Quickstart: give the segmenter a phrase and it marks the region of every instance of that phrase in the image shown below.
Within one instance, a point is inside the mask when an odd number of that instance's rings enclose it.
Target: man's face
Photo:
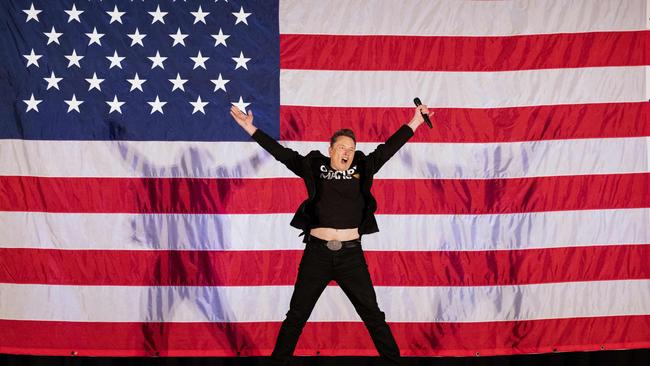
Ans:
[[[345,136],[339,136],[334,144],[329,147],[329,153],[331,161],[330,165],[333,169],[341,171],[349,169],[352,163],[356,147],[354,140],[349,137]]]

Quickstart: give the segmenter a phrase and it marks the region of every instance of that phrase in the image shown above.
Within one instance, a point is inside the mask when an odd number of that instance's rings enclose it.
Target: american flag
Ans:
[[[229,105],[254,110],[256,126],[300,152],[326,148],[330,132],[346,126],[357,131],[359,149],[369,153],[412,115],[415,95],[435,110],[434,129],[420,128],[412,140],[380,171],[372,190],[378,201],[379,233],[366,236],[363,244],[381,307],[405,356],[507,354],[650,347],[650,146],[647,8],[645,0],[505,1],[269,1],[152,1],[6,0],[0,6],[1,46],[0,89],[0,352],[27,354],[225,356],[270,354],[289,301],[303,245],[288,221],[306,194],[302,182],[260,148],[229,118]],[[296,355],[376,355],[366,330],[342,291],[333,284],[323,293],[300,340]]]

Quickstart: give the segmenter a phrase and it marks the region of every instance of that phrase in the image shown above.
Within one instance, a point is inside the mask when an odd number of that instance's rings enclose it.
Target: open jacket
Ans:
[[[323,165],[330,166],[330,158],[315,150],[304,156],[293,150],[285,147],[259,129],[251,137],[276,159],[282,163],[295,174],[303,179],[307,189],[308,197],[298,208],[291,222],[291,226],[301,229],[304,234],[308,233],[315,221],[314,203],[316,194],[316,180],[320,173],[319,167]],[[356,165],[360,178],[361,192],[365,201],[365,205],[361,223],[358,229],[360,235],[374,233],[379,231],[374,214],[377,208],[377,202],[370,192],[374,176],[378,171],[413,135],[413,130],[407,125],[403,125],[384,143],[379,145],[374,151],[367,155],[360,151],[356,151],[352,162],[352,166]]]

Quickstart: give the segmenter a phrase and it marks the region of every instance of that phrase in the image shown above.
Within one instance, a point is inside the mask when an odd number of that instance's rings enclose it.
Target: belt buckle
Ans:
[[[332,251],[337,251],[341,249],[342,247],[342,242],[339,240],[328,240],[326,244],[327,248]]]

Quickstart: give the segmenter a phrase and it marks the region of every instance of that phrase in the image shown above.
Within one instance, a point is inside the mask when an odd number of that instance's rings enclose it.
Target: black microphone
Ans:
[[[421,113],[422,116],[429,128],[432,128],[432,124],[428,115],[424,113]],[[414,102],[416,106],[416,107],[422,105],[422,104],[421,100],[417,97],[415,99],[414,97]]]

